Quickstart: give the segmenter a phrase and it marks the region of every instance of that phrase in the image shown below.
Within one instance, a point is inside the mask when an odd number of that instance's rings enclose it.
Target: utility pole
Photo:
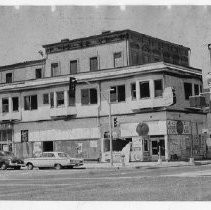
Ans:
[[[108,98],[109,112],[109,130],[110,136],[109,134],[110,140],[110,165],[113,166],[113,152],[112,137],[112,125],[111,110],[111,106],[110,97]]]

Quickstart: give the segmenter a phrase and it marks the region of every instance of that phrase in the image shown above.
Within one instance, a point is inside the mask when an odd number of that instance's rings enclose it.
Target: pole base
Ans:
[[[159,158],[158,160],[158,164],[162,164],[162,159]]]
[[[193,157],[189,159],[189,163],[192,165],[195,165],[195,162]]]

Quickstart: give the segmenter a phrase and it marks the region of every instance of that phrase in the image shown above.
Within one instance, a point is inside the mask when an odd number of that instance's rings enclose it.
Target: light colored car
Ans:
[[[75,158],[71,158],[67,153],[61,152],[44,152],[39,155],[40,156],[25,159],[24,162],[27,167],[28,170],[32,170],[34,167],[43,168],[51,168],[60,169],[64,167],[72,168],[76,166],[80,166],[83,165],[84,161],[83,159]]]

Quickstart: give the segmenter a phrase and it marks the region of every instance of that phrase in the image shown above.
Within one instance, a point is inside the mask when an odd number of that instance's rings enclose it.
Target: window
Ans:
[[[60,75],[59,66],[59,64],[57,63],[52,63],[51,66],[51,75],[52,77]]]
[[[37,95],[33,95],[31,96],[25,96],[24,99],[24,109],[27,110],[36,110],[38,106],[37,99]]]
[[[50,94],[50,107],[53,108],[54,106],[54,93],[52,91]]]
[[[199,95],[199,85],[198,84],[194,84],[194,95]]]
[[[28,130],[21,130],[21,142],[28,142]]]
[[[150,94],[149,81],[144,81],[139,83],[140,87],[140,98],[149,98],[150,96]]]
[[[39,69],[35,69],[35,73],[36,79],[42,78],[42,69],[40,67]]]
[[[64,93],[65,92],[61,91],[56,93],[57,97],[57,106],[61,106],[64,105]]]
[[[111,87],[110,92],[110,102],[121,102],[125,101],[125,85],[121,85],[119,86],[115,86]]]
[[[49,94],[47,93],[45,94],[43,94],[43,104],[49,104]]]
[[[0,130],[0,141],[12,141],[12,130]]]
[[[189,100],[189,97],[192,96],[192,84],[190,83],[184,83],[185,99],[188,100]]]
[[[70,61],[70,74],[76,74],[77,72],[77,60],[72,60],[74,61]]]
[[[12,73],[7,73],[6,76],[6,83],[12,83]]]
[[[144,151],[149,151],[148,142],[148,140],[144,140]]]
[[[135,100],[136,98],[136,83],[132,83],[131,86],[131,94],[132,100]]]
[[[53,151],[53,141],[44,141],[43,144],[43,152],[48,152],[51,151],[49,152]]]
[[[12,100],[13,107],[13,111],[19,111],[19,98],[17,97],[13,97]]]
[[[93,89],[82,89],[81,92],[81,104],[85,105],[92,104],[97,104],[97,89],[91,88]]]
[[[114,53],[114,67],[119,67],[123,66],[122,57],[122,53],[120,52],[116,52],[118,53]]]
[[[97,57],[93,57],[91,58],[90,59],[90,71],[94,71],[98,70],[98,61]]]
[[[5,113],[9,112],[9,102],[8,98],[2,98],[2,112]]]
[[[154,80],[154,85],[155,97],[159,97],[162,96],[163,92],[163,87],[162,80]]]

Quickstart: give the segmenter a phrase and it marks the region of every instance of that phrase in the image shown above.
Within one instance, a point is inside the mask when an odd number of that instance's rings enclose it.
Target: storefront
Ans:
[[[0,150],[7,151],[13,151],[13,143],[12,139],[13,129],[13,125],[10,123],[3,123],[5,124],[0,124]]]

